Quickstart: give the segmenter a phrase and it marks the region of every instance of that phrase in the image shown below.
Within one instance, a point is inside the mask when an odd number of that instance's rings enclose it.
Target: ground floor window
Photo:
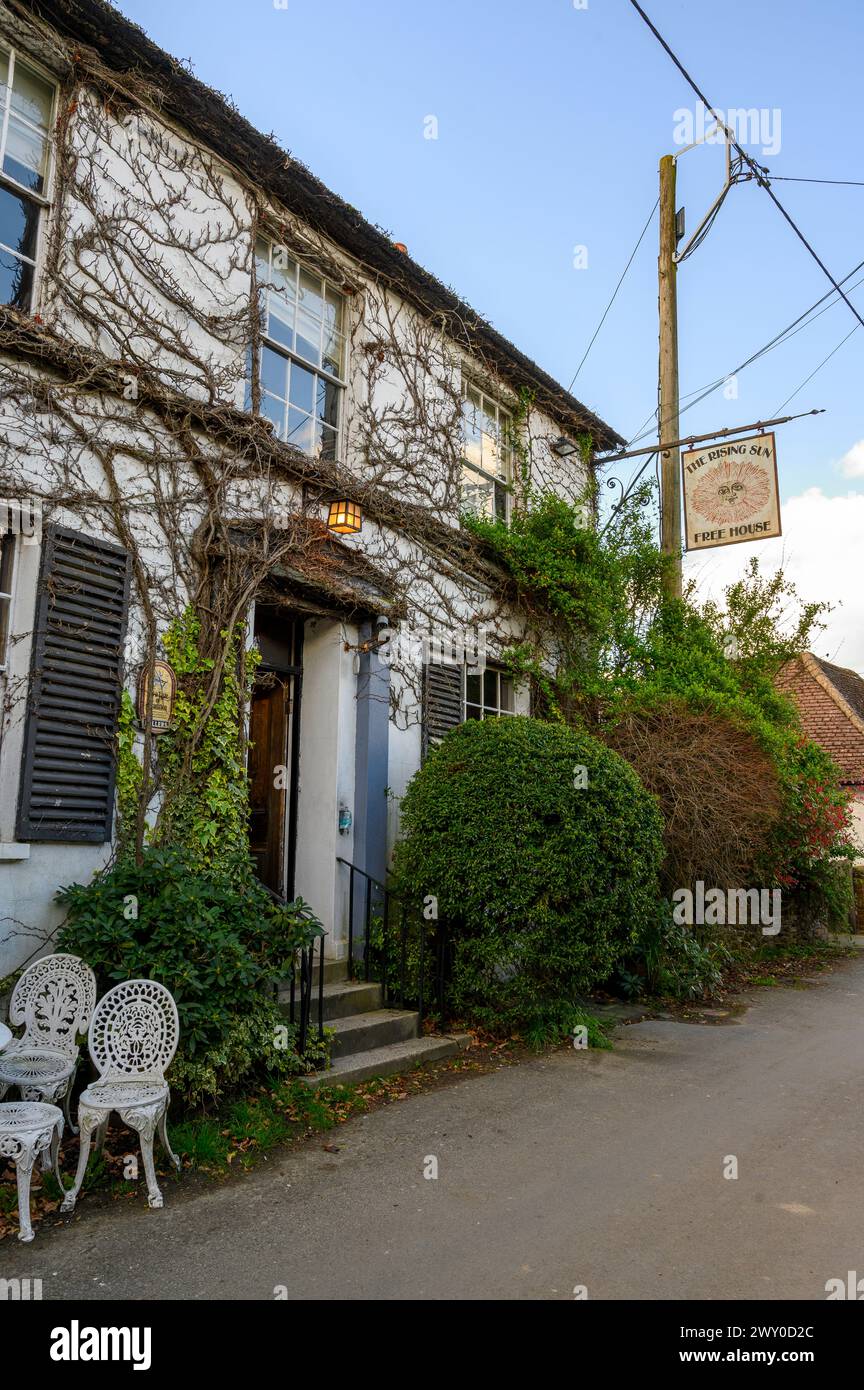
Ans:
[[[463,719],[482,719],[514,713],[514,687],[513,678],[498,668],[487,666],[483,672],[472,673],[470,668],[465,667]]]
[[[424,668],[423,709],[423,741],[424,753],[441,740],[448,731],[468,719],[494,718],[515,714],[515,687],[513,677],[499,667],[487,665],[483,671],[477,671],[465,664],[456,664],[428,662]]]

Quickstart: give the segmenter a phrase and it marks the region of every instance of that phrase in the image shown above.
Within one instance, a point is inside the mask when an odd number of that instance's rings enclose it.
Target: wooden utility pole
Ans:
[[[661,158],[659,172],[660,179],[659,220],[660,235],[658,269],[659,287],[659,431],[661,474],[661,550],[675,559],[667,583],[669,597],[680,597],[682,590],[682,559],[680,451],[675,442],[679,440],[679,400],[676,261],[675,256],[678,242],[676,212],[676,166],[674,156],[668,155]],[[672,447],[663,448],[665,442]]]

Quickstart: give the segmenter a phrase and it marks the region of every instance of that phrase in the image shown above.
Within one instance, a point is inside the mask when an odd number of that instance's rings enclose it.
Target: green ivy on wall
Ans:
[[[215,662],[200,653],[201,622],[192,608],[187,608],[171,625],[163,636],[163,646],[177,677],[177,692],[171,729],[159,739],[160,778],[164,796],[154,837],[157,843],[185,846],[203,867],[232,854],[248,858],[248,785],[244,723],[259,653],[245,650],[246,631],[244,623],[220,634],[227,648],[218,694],[206,720],[202,721]]]
[[[143,780],[143,769],[134,749],[138,731],[136,710],[130,693],[124,689],[122,693],[117,736],[116,809],[116,829],[118,858],[134,852],[139,799]]]

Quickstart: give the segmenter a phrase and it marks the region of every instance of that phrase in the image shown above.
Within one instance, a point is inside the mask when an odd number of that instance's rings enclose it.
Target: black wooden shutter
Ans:
[[[122,684],[122,655],[129,600],[130,564],[128,553],[118,546],[56,526],[48,526],[44,533],[37,603],[17,829],[18,839],[99,844],[111,839],[116,765],[116,739]]]
[[[423,755],[441,740],[447,732],[463,721],[462,685],[462,666],[430,662],[424,666],[423,699]]]

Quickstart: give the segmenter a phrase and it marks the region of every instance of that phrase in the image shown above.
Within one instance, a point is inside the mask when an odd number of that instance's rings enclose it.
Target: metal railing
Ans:
[[[315,1026],[319,1043],[324,1041],[323,997],[325,960],[324,946],[325,933],[313,939],[309,946],[296,950],[289,982],[289,1020],[292,1025],[297,1025],[297,1053],[302,1057],[307,1045],[314,1004],[316,1013]],[[289,900],[265,884],[265,888],[273,900],[283,907],[289,906]],[[318,953],[316,972],[316,946]]]
[[[421,908],[415,908],[385,884],[349,861],[337,856],[337,863],[349,871],[348,908],[347,965],[349,978],[361,977],[381,984],[384,1007],[413,1007],[419,1014],[421,1023],[433,1006],[440,1022],[446,1017],[447,991],[452,969],[452,939],[446,925],[439,920],[426,920]]]
[[[324,1042],[323,999],[324,977],[324,935],[312,940],[308,948],[301,948],[295,957],[295,967],[291,974],[289,992],[289,1018],[292,1025],[298,1022],[297,1051],[302,1058],[307,1044],[314,997],[316,1004],[316,1027],[318,1043]],[[316,969],[315,952],[318,945],[317,990],[315,985]],[[299,977],[299,1001],[297,997],[297,981]]]

